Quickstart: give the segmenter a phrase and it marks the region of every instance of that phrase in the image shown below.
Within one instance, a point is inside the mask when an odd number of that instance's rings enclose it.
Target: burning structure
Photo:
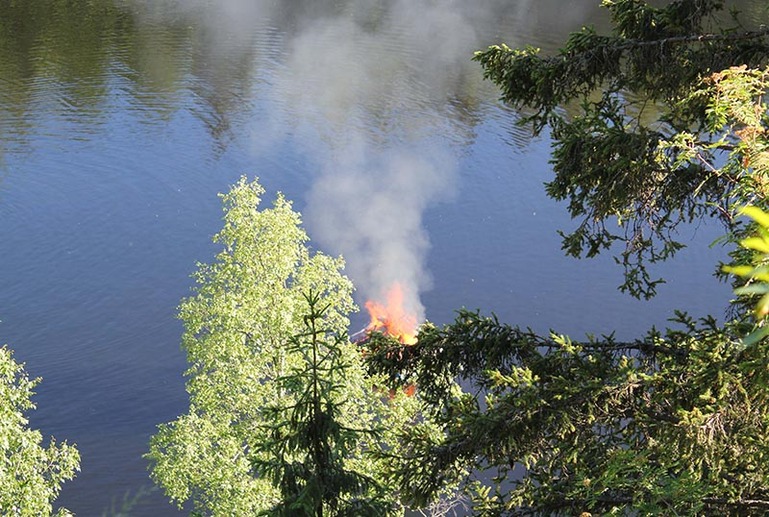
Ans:
[[[386,295],[384,303],[371,300],[364,303],[370,317],[370,321],[367,327],[351,336],[354,342],[365,343],[370,339],[372,333],[379,333],[394,338],[404,346],[401,350],[391,353],[402,354],[405,348],[417,344],[417,317],[407,311],[404,305],[404,298],[403,287],[398,283],[394,283]],[[416,386],[410,383],[403,386],[403,391],[410,396],[414,395],[416,391]],[[390,397],[394,396],[395,392],[391,388]]]
[[[370,300],[365,303],[365,307],[368,311],[370,316],[370,322],[365,332],[377,331],[395,338],[405,345],[412,345],[416,343],[417,318],[407,312],[404,306],[403,288],[399,283],[395,283],[388,293],[384,304]]]

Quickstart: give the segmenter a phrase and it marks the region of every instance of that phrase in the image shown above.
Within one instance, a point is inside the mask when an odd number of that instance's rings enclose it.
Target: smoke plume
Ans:
[[[529,9],[533,0],[517,1],[512,12],[508,1],[498,0],[477,3],[460,0],[303,0],[288,2],[276,0],[164,1],[134,0],[146,12],[164,12],[183,26],[185,16],[201,17],[207,27],[204,60],[215,63],[226,60],[238,63],[249,60],[253,65],[250,106],[258,106],[251,125],[253,150],[259,156],[278,148],[291,149],[313,168],[304,219],[314,241],[329,253],[345,255],[349,273],[359,290],[360,300],[381,298],[394,283],[402,284],[407,309],[421,319],[425,316],[419,294],[430,286],[430,276],[425,265],[430,245],[423,218],[431,204],[447,199],[456,190],[458,158],[474,137],[474,127],[483,117],[476,112],[479,104],[498,95],[492,86],[482,81],[480,68],[471,60],[474,51],[499,38],[493,27],[504,27],[506,15],[521,21],[520,11]],[[162,5],[184,6],[163,11]],[[222,66],[222,75],[232,72]],[[256,170],[263,178],[268,172]]]
[[[386,3],[368,2],[351,3],[343,12],[302,22],[302,29],[288,44],[283,66],[274,79],[273,102],[293,111],[298,124],[285,132],[275,131],[280,124],[273,118],[262,126],[270,130],[254,138],[263,145],[277,134],[294,134],[311,161],[317,164],[318,175],[312,181],[305,218],[313,239],[329,252],[344,254],[349,272],[363,299],[382,300],[396,282],[403,288],[405,309],[423,321],[425,312],[418,295],[431,284],[425,264],[430,242],[422,221],[427,207],[453,194],[456,185],[457,149],[453,147],[454,128],[447,128],[443,111],[457,92],[457,82],[467,75],[478,77],[470,72],[472,51],[479,45],[473,28],[463,16],[456,2],[403,1]]]

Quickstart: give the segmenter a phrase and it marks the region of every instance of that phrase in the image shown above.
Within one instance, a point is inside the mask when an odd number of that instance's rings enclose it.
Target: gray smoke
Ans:
[[[520,21],[543,12],[555,23],[571,23],[572,10],[561,11],[562,16],[553,18],[550,13],[562,4],[554,0],[540,0],[468,2],[464,0],[299,0],[133,0],[149,18],[169,17],[184,27],[186,17],[193,17],[202,24],[206,61],[252,62],[251,87],[261,108],[254,122],[252,140],[255,154],[268,153],[289,140],[315,168],[304,218],[313,239],[329,253],[345,255],[349,273],[364,299],[378,299],[396,281],[406,289],[406,307],[423,319],[424,311],[418,295],[431,284],[425,264],[430,244],[422,218],[431,204],[447,199],[457,187],[457,158],[474,136],[475,126],[483,117],[476,112],[479,105],[498,96],[495,87],[482,80],[480,67],[470,60],[475,50],[502,40],[515,46],[518,42],[502,35],[524,34],[531,29]],[[519,27],[507,27],[507,20],[515,20]],[[231,91],[224,82],[220,89],[226,94]],[[222,66],[222,75],[228,76],[232,71]]]
[[[259,150],[272,145],[275,139],[290,133],[306,144],[305,151],[319,169],[310,191],[305,220],[313,239],[328,251],[345,255],[349,273],[364,299],[383,300],[386,292],[397,282],[404,288],[406,310],[423,320],[425,311],[418,295],[431,284],[425,264],[430,242],[423,225],[423,215],[431,204],[449,197],[456,189],[457,151],[440,133],[454,131],[441,126],[448,96],[456,95],[457,81],[473,65],[469,60],[478,44],[474,30],[452,2],[389,2],[387,9],[372,1],[358,3],[338,14],[304,21],[303,28],[287,45],[288,52],[274,80],[273,101],[286,108],[264,122],[254,139]],[[293,111],[295,126],[285,130],[285,111]],[[479,74],[471,74],[478,85]]]
[[[346,256],[348,260],[348,271],[366,298],[382,301],[395,283],[399,283],[404,289],[404,309],[420,321],[424,320],[424,309],[419,299],[419,293],[430,286],[430,276],[424,265],[430,242],[423,226],[423,215],[427,205],[451,193],[455,168],[451,156],[432,153],[428,157],[415,150],[400,149],[375,152],[364,144],[350,143],[333,163],[329,163],[314,185],[310,197],[309,221],[314,235]]]

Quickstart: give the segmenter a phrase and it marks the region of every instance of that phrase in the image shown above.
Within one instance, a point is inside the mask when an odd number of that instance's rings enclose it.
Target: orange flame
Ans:
[[[394,337],[404,344],[413,346],[417,341],[416,335],[417,321],[416,316],[407,313],[403,305],[404,296],[402,286],[396,282],[387,293],[385,304],[374,301],[366,301],[365,306],[369,313],[371,320],[367,328],[370,331],[379,331]]]

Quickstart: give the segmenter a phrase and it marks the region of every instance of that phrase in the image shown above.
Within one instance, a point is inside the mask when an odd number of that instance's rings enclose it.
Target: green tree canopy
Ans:
[[[43,437],[39,430],[28,429],[28,420],[24,413],[36,407],[31,399],[39,379],[29,379],[23,364],[15,362],[11,351],[7,346],[0,347],[0,515],[34,517],[48,515],[70,515],[66,509],[59,509],[54,512],[53,503],[60,491],[62,483],[73,478],[79,469],[80,456],[76,448],[64,442],[58,444],[52,437],[47,445],[43,445]]]
[[[371,388],[382,381],[367,376],[358,347],[347,339],[348,313],[353,310],[351,282],[341,274],[342,260],[309,251],[299,215],[281,195],[271,208],[259,209],[262,187],[243,178],[224,196],[224,227],[214,240],[224,247],[211,265],[198,265],[196,294],[181,303],[180,314],[186,328],[181,342],[189,361],[187,389],[190,396],[190,410],[173,422],[161,426],[151,442],[149,457],[154,480],[180,505],[189,502],[200,513],[214,515],[253,515],[274,509],[289,501],[288,508],[308,508],[295,498],[304,486],[317,482],[306,443],[301,446],[301,423],[324,417],[347,430],[386,429],[377,439],[350,439],[356,433],[328,434],[313,446],[335,443],[333,472],[345,471],[351,478],[377,480],[382,464],[365,453],[389,439],[414,404],[403,397],[385,405],[379,392]],[[309,361],[307,353],[319,345],[335,367],[308,378],[306,369],[320,366],[323,361]],[[324,383],[324,392],[308,399],[326,406],[323,415],[300,413],[310,409],[305,389],[316,381]],[[372,496],[372,491],[364,487],[359,491],[339,492],[340,496]],[[290,476],[288,469],[301,463],[306,469],[303,475]],[[322,332],[307,334],[307,321]],[[322,312],[307,301],[322,300]],[[280,435],[291,443],[275,444]]]
[[[602,513],[633,510],[645,515],[675,512],[680,515],[718,514],[725,515],[769,511],[769,400],[767,396],[769,344],[764,339],[746,348],[741,339],[743,328],[735,324],[720,329],[712,318],[696,322],[682,314],[678,316],[679,329],[650,333],[644,340],[618,343],[609,337],[577,343],[564,336],[543,337],[471,312],[462,312],[456,322],[441,329],[426,325],[420,332],[418,344],[403,353],[398,345],[378,343],[371,360],[375,368],[387,372],[397,371],[418,386],[426,406],[445,433],[438,437],[411,427],[403,437],[409,451],[394,463],[392,474],[408,501],[424,505],[448,482],[461,482],[474,499],[476,512],[491,515],[575,515],[584,511]],[[456,378],[477,388],[470,393],[459,389]],[[476,472],[476,478],[462,475],[469,469]]]
[[[723,124],[714,124],[703,96],[692,95],[706,77],[733,66],[762,67],[769,61],[769,27],[747,30],[735,18],[725,27],[718,17],[724,5],[720,0],[676,0],[658,9],[638,0],[603,0],[603,4],[610,12],[615,29],[605,36],[588,27],[571,35],[563,49],[553,56],[541,56],[537,48],[512,49],[499,44],[475,55],[488,77],[500,87],[503,101],[528,112],[522,123],[531,123],[536,134],[549,126],[553,140],[552,162],[555,176],[545,187],[552,198],[567,201],[571,216],[581,221],[574,231],[563,234],[563,249],[572,256],[593,256],[617,242],[625,244],[617,259],[625,268],[625,283],[620,287],[638,297],[652,297],[660,280],[651,277],[644,264],[666,259],[683,246],[674,237],[678,224],[714,214],[731,227],[736,209],[746,203],[744,185],[752,182],[750,169],[742,168],[740,175],[728,174],[717,164],[738,157]]]
[[[264,513],[274,516],[299,517],[386,515],[392,510],[392,495],[385,494],[384,488],[373,476],[349,468],[346,462],[363,441],[376,443],[381,433],[376,429],[355,428],[342,422],[346,404],[350,404],[346,388],[345,378],[352,365],[346,358],[343,349],[346,337],[330,332],[319,325],[326,309],[320,297],[312,293],[305,295],[308,307],[304,320],[305,330],[302,334],[292,337],[288,349],[303,356],[302,365],[277,380],[296,400],[289,406],[277,404],[264,409],[274,423],[265,425],[269,432],[269,439],[261,444],[261,449],[270,459],[266,461],[259,455],[254,456],[255,468],[269,477],[281,491],[281,502]]]
[[[769,513],[769,367],[767,263],[769,232],[765,227],[732,253],[731,272],[749,279],[737,292],[746,299],[735,306],[734,318],[720,326],[714,318],[695,319],[677,312],[671,330],[652,330],[642,339],[618,343],[611,335],[578,342],[557,334],[545,336],[469,311],[461,311],[455,322],[440,328],[427,324],[421,328],[416,345],[406,348],[384,336],[372,336],[368,361],[371,370],[389,377],[391,385],[415,383],[425,410],[442,432],[426,432],[416,425],[403,431],[404,454],[392,458],[390,476],[408,503],[427,504],[446,483],[456,482],[472,497],[475,512],[482,515],[672,515],[757,515]],[[670,235],[679,223],[716,212],[734,237],[758,231],[735,218],[742,203],[765,207],[769,156],[768,74],[766,29],[704,31],[704,23],[721,6],[721,2],[681,0],[658,9],[637,1],[603,2],[612,12],[616,31],[610,36],[600,36],[587,29],[573,35],[559,55],[541,58],[534,49],[513,50],[499,45],[477,55],[490,77],[502,87],[504,100],[529,111],[535,130],[553,129],[555,179],[546,187],[553,198],[568,199],[573,216],[585,218],[574,234],[565,237],[564,246],[570,253],[592,255],[619,239],[627,244],[619,259],[628,268],[625,288],[637,296],[652,296],[656,283],[638,261],[664,259],[681,246]],[[763,226],[769,226],[765,213],[756,208],[749,211]],[[609,217],[620,219],[620,234],[606,228]]]

